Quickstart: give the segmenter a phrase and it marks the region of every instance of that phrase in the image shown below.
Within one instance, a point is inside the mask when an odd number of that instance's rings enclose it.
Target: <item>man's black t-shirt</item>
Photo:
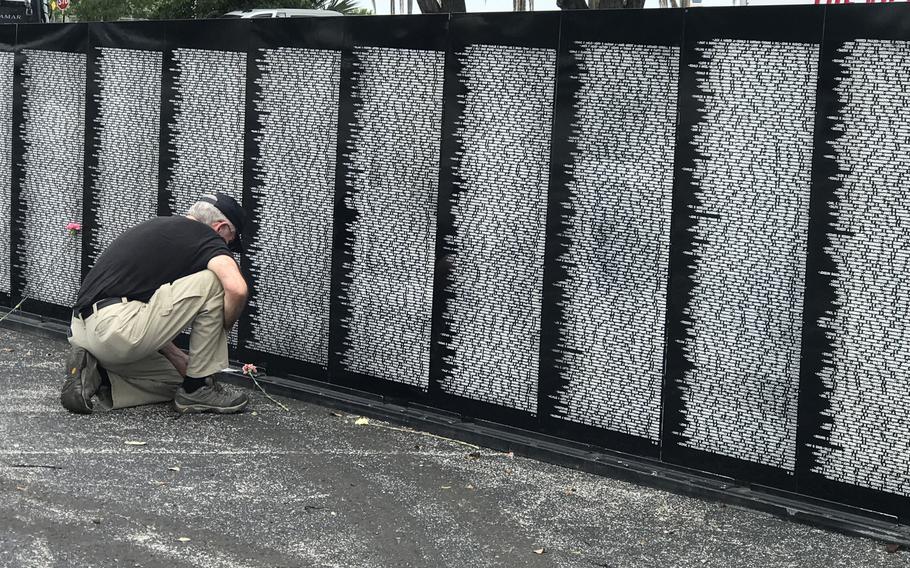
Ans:
[[[231,255],[229,248],[223,239],[208,226],[198,221],[181,216],[156,217],[132,227],[115,239],[99,258],[84,280],[79,293],[75,309],[80,310],[104,298],[121,297],[146,302],[161,285],[205,269],[212,258],[222,254]]]

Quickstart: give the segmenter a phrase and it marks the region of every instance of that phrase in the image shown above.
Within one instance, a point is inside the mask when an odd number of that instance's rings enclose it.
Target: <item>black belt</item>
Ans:
[[[101,309],[118,303],[122,303],[128,301],[128,299],[124,297],[113,297],[103,299],[78,311],[78,312],[74,310],[74,316],[78,316],[84,320],[95,313],[97,311]]]

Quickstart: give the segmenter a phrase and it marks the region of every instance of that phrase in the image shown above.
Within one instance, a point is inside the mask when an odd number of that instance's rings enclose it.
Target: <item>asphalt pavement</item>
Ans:
[[[0,385],[4,394],[0,408],[0,566],[5,567],[389,567],[616,567],[910,567],[910,554],[877,541],[835,533],[742,508],[686,497],[490,450],[299,401],[281,398],[288,412],[253,391],[250,410],[237,416],[178,415],[165,404],[83,416],[68,414],[58,403],[66,342],[0,328]]]

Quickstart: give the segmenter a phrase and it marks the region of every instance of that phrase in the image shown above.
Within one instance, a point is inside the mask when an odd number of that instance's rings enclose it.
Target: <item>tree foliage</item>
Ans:
[[[147,0],[72,0],[69,8],[66,12],[67,16],[71,16],[80,21],[109,21],[130,18],[142,18],[148,16],[140,15],[151,3]]]
[[[362,13],[354,0],[73,0],[68,13],[80,21],[110,21],[124,19],[188,19],[217,17],[234,10],[281,7],[286,8],[304,8],[332,10],[347,14]]]

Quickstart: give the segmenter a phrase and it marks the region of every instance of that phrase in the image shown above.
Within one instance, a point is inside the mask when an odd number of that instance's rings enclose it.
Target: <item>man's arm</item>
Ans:
[[[177,347],[172,341],[159,350],[159,352],[166,357],[180,374],[181,376],[185,377],[188,365],[188,355]]]
[[[207,268],[215,273],[222,285],[224,292],[224,328],[229,331],[239,318],[247,300],[248,288],[236,262],[230,255],[218,255],[208,262]]]

